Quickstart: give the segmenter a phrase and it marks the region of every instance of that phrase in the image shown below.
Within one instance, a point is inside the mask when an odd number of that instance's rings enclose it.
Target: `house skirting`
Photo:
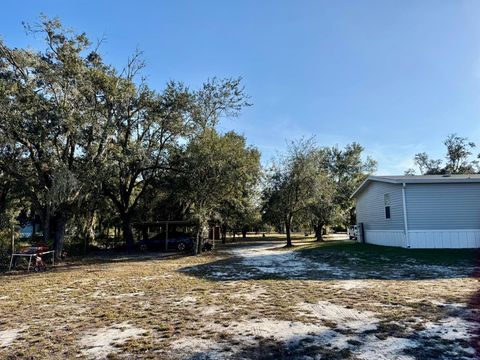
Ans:
[[[366,243],[378,245],[400,247],[404,247],[406,243],[406,239],[404,230],[364,230],[365,240]]]
[[[405,230],[364,230],[365,242],[370,244],[411,248],[480,248],[480,229],[458,229],[454,230],[409,230],[405,236]]]

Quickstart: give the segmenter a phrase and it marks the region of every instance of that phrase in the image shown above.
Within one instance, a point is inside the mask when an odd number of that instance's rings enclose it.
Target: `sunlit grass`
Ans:
[[[381,320],[375,335],[379,338],[391,336],[407,336],[412,323],[419,331],[427,321],[436,321],[445,316],[445,308],[434,303],[467,303],[479,285],[474,277],[402,279],[381,279],[375,278],[357,279],[345,286],[334,279],[322,279],[312,272],[312,277],[299,279],[282,276],[234,280],[216,280],[207,276],[212,267],[218,266],[214,271],[226,271],[228,267],[240,272],[243,265],[222,250],[268,241],[275,237],[275,244],[282,245],[285,236],[273,234],[269,237],[251,236],[235,244],[219,245],[215,252],[196,257],[191,256],[162,258],[152,254],[145,258],[114,261],[110,258],[103,262],[98,258],[73,261],[69,266],[63,266],[38,274],[19,273],[0,277],[0,330],[25,328],[10,346],[0,349],[0,358],[41,358],[58,359],[73,358],[82,353],[81,339],[88,334],[126,322],[136,329],[142,329],[141,335],[115,345],[110,357],[122,357],[177,359],[183,355],[172,350],[171,345],[180,339],[192,337],[222,344],[226,355],[233,348],[242,347],[228,329],[231,324],[238,321],[254,321],[261,319],[315,323],[320,321],[298,310],[297,304],[326,301],[343,306],[377,313]],[[388,249],[339,241],[314,242],[313,236],[306,239],[302,234],[295,234],[295,251],[301,256],[312,261],[327,261],[336,266],[345,261],[346,257],[357,258],[357,262],[367,270],[382,262],[401,267],[409,257],[420,262],[437,264],[442,257],[400,249]],[[259,338],[253,331],[248,336],[258,342],[258,347],[242,350],[250,357],[262,350],[265,357],[269,354],[280,355],[284,349],[270,339]],[[319,349],[302,342],[303,354],[322,354],[326,357],[342,354],[347,358],[352,355],[346,350]],[[443,258],[457,265],[469,260],[469,254],[460,252],[456,261],[447,256]],[[338,324],[332,319],[320,323],[337,331]],[[352,280],[361,269],[351,267]],[[200,270],[186,272],[188,268]]]

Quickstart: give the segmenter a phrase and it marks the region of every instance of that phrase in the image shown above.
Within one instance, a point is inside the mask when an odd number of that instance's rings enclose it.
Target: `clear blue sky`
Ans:
[[[262,151],[264,163],[285,147],[286,139],[315,136],[319,144],[341,146],[353,141],[360,142],[379,163],[378,174],[400,174],[412,165],[412,158],[416,152],[425,151],[437,157],[443,156],[443,140],[449,133],[456,132],[480,143],[480,1],[394,1],[248,0],[95,1],[16,1],[2,2],[0,34],[10,46],[36,45],[37,40],[25,36],[21,21],[35,22],[40,13],[61,18],[65,25],[86,33],[93,39],[106,37],[103,52],[107,61],[120,67],[137,47],[143,50],[148,66],[146,70],[151,86],[160,90],[168,79],[181,80],[195,88],[208,77],[241,77],[254,105],[237,119],[222,122],[222,129],[234,129],[246,135],[249,143],[255,145]]]

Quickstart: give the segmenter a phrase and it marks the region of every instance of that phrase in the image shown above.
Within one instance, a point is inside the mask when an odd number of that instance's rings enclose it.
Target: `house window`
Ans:
[[[391,217],[391,210],[390,206],[391,206],[390,198],[390,194],[385,194],[384,197],[385,214],[385,218],[388,219],[392,218]]]

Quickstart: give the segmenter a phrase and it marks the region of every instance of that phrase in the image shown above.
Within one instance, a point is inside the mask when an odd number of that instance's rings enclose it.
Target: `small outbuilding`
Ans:
[[[360,232],[360,240],[367,243],[380,245],[413,248],[480,248],[480,175],[423,175],[421,176],[369,176],[352,195],[356,203],[356,217]]]

